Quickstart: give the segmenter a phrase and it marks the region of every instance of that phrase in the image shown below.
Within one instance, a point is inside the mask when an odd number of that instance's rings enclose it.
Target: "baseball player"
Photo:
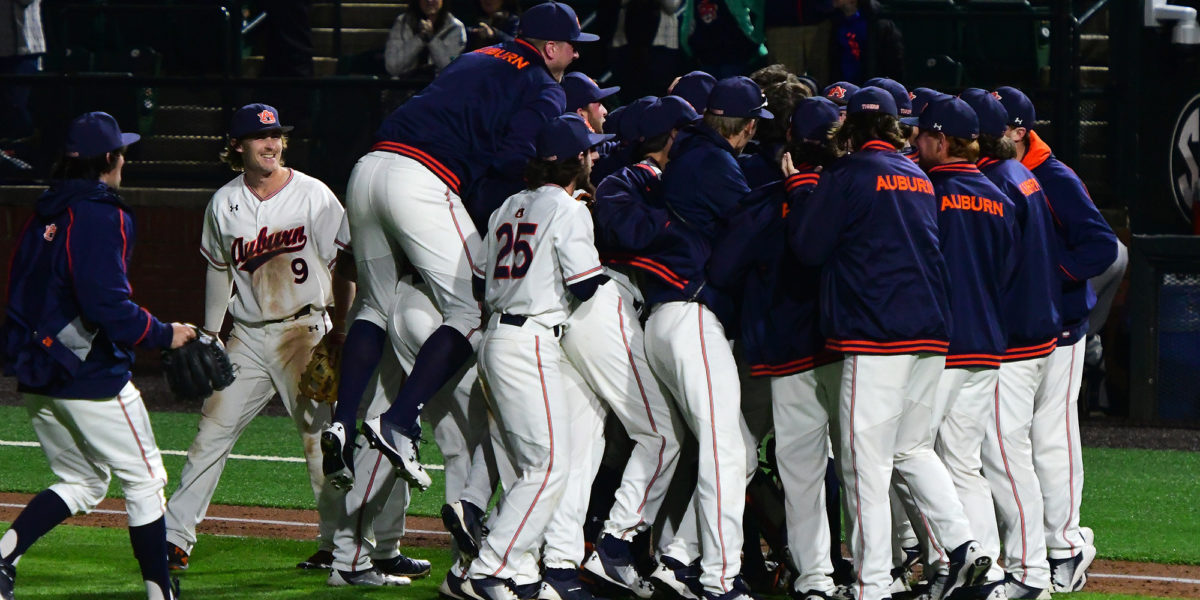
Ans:
[[[582,566],[596,577],[645,598],[651,590],[636,572],[630,542],[635,535],[650,528],[658,513],[678,463],[680,424],[666,392],[645,360],[644,336],[635,307],[645,304],[635,280],[644,268],[636,257],[648,240],[646,233],[659,231],[667,221],[666,211],[650,209],[643,194],[658,192],[662,166],[667,165],[670,148],[679,129],[701,118],[686,101],[672,95],[651,103],[637,118],[638,150],[643,159],[605,179],[597,190],[594,211],[598,249],[613,281],[600,287],[593,299],[572,313],[563,342],[564,349],[576,368],[615,413],[635,445],[626,464],[614,502],[592,554]]]
[[[0,354],[5,376],[15,376],[36,435],[58,482],[33,497],[0,538],[0,599],[13,600],[17,562],[36,541],[71,515],[91,512],[106,495],[112,474],[120,480],[125,497],[130,539],[150,600],[173,600],[178,597],[178,581],[173,582],[167,569],[163,489],[168,479],[140,393],[130,381],[134,348],[177,348],[196,336],[191,325],[161,322],[132,301],[127,269],[136,238],[133,216],[116,191],[121,182],[125,148],[141,136],[121,132],[115,118],[101,111],[80,116],[69,124],[64,153],[53,169],[54,185],[39,198],[36,209],[22,229],[10,266],[5,322],[0,329]]]
[[[936,438],[936,451],[948,470],[975,536],[981,538],[981,546],[988,556],[998,556],[999,548],[994,535],[980,535],[984,531],[994,534],[996,522],[988,484],[981,473],[981,453],[987,425],[992,421],[1000,367],[1007,345],[1003,300],[1014,266],[1018,235],[1015,205],[976,166],[980,120],[967,101],[954,97],[930,102],[919,118],[920,133],[916,138],[922,168],[929,174],[938,203],[938,235],[949,276],[951,335],[945,368],[932,399],[933,428],[930,443]],[[927,564],[936,563],[937,574],[929,579],[935,586],[945,565],[932,547],[927,553]],[[1000,568],[992,564],[993,581],[1002,581]]]
[[[348,186],[348,206],[364,309],[348,333],[345,353],[356,360],[343,362],[335,422],[324,434],[323,449],[335,474],[352,463],[348,450],[359,401],[382,352],[386,320],[399,275],[397,257],[402,253],[430,287],[444,323],[423,344],[410,375],[387,413],[363,422],[364,434],[401,470],[401,476],[423,490],[430,482],[416,455],[420,412],[426,402],[464,365],[479,342],[480,308],[471,295],[471,276],[483,274],[479,264],[482,247],[478,229],[498,202],[520,187],[521,170],[533,153],[533,139],[542,124],[564,112],[566,98],[558,82],[567,66],[578,56],[575,44],[599,39],[582,31],[574,11],[565,4],[547,1],[522,14],[517,39],[460,56],[426,89],[392,113],[377,131],[377,144],[354,168]]]
[[[1061,296],[1053,219],[1038,179],[1016,160],[1015,145],[1003,135],[1009,121],[1006,109],[993,95],[981,89],[965,89],[961,96],[974,109],[980,120],[980,170],[1011,199],[1020,232],[1012,278],[1003,298],[1003,317],[1007,331],[1007,350],[1000,368],[997,394],[988,410],[970,414],[952,405],[941,428],[945,435],[985,437],[982,453],[983,474],[991,491],[959,489],[975,532],[987,552],[999,549],[1003,538],[1006,597],[1015,599],[1045,597],[1050,581],[1042,528],[1043,507],[1040,486],[1034,471],[1030,430],[1033,422],[1035,394],[1062,326],[1058,308]]]
[[[1010,117],[1006,136],[1016,143],[1017,157],[1036,177],[1044,191],[1055,221],[1062,296],[1060,310],[1063,326],[1035,398],[1035,409],[1031,435],[1035,470],[1041,483],[1045,514],[1045,537],[1051,572],[1051,592],[1072,592],[1083,587],[1086,579],[1086,571],[1096,553],[1090,529],[1079,527],[1079,510],[1083,486],[1083,467],[1079,437],[1077,404],[1081,380],[1089,311],[1096,300],[1087,280],[1103,273],[1118,256],[1116,237],[1091,200],[1084,185],[1073,171],[1056,158],[1034,130],[1036,116],[1032,102],[1019,90],[1006,86],[994,90]]]
[[[678,551],[686,544],[688,555],[699,549],[702,591],[706,597],[737,598],[749,597],[743,586],[734,582],[741,570],[742,522],[747,479],[757,461],[741,410],[739,373],[725,333],[725,324],[734,322],[732,299],[715,285],[708,285],[704,272],[711,255],[711,246],[727,216],[750,191],[734,156],[754,137],[758,119],[772,117],[760,88],[746,76],[720,80],[708,97],[704,121],[676,137],[671,152],[671,160],[663,176],[662,203],[670,212],[673,225],[691,232],[691,244],[660,248],[652,260],[662,262],[682,277],[670,282],[648,278],[642,288],[651,311],[645,327],[647,355],[654,371],[675,397],[685,421],[699,442],[697,483],[687,519],[698,527],[698,539],[676,533]],[[685,565],[694,557],[667,554]]]
[[[580,72],[573,72],[565,74],[561,83],[566,96],[566,111],[575,113],[582,117],[593,132],[603,132],[605,119],[608,114],[608,110],[601,101],[619,92],[620,86],[601,88],[588,76]]]
[[[216,336],[228,311],[234,322],[226,347],[238,377],[231,386],[208,397],[203,405],[197,435],[189,449],[180,484],[168,502],[168,548],[173,569],[185,570],[196,541],[195,527],[203,519],[231,449],[248,424],[277,393],[300,433],[313,491],[321,515],[333,514],[324,505],[338,501],[333,489],[324,489],[318,436],[330,418],[330,407],[298,394],[299,380],[315,346],[332,327],[326,311],[342,282],[330,272],[336,257],[335,236],[344,210],[325,184],[283,164],[287,130],[274,107],[251,103],[234,112],[223,161],[242,173],[215,192],[206,210],[200,250],[207,261],[204,329]],[[333,523],[324,518],[321,525],[321,550],[331,550]],[[334,314],[333,323],[343,326],[345,314]]]
[[[846,107],[851,96],[859,90],[859,86],[845,81],[839,81],[825,87],[822,91],[822,95],[833,102],[838,105],[843,119],[846,114]]]
[[[490,218],[484,256],[485,274],[474,281],[491,317],[479,353],[479,369],[491,392],[493,406],[517,477],[488,521],[490,532],[484,539],[479,556],[469,565],[464,593],[479,600],[515,599],[527,596],[523,588],[539,581],[536,553],[566,486],[571,442],[567,435],[572,413],[581,409],[576,396],[563,394],[562,368],[570,369],[558,341],[571,308],[571,296],[585,302],[608,280],[593,243],[593,226],[586,206],[572,197],[577,188],[586,187],[594,152],[590,149],[613,136],[591,133],[578,115],[563,115],[546,124],[536,136],[537,158],[530,161],[526,174],[528,189],[509,198]],[[562,597],[563,591],[543,588],[539,597]]]
[[[889,597],[891,563],[889,486],[894,473],[907,483],[938,540],[951,548],[945,598],[961,587],[980,583],[992,562],[970,535],[969,526],[956,496],[945,493],[953,485],[945,468],[932,449],[932,416],[929,404],[943,369],[948,348],[948,276],[937,238],[937,209],[931,183],[913,163],[896,152],[903,147],[893,97],[883,89],[867,86],[854,93],[847,107],[847,119],[837,133],[837,143],[854,151],[822,173],[820,185],[806,201],[791,209],[801,211],[792,238],[804,241],[793,248],[802,264],[822,266],[822,327],[829,349],[845,353],[839,402],[841,474],[851,518],[850,542],[858,578],[853,592],[859,600]]]
[[[682,98],[690,104],[698,114],[703,114],[707,106],[707,98],[718,81],[715,77],[705,71],[695,70],[675,79],[667,90],[668,94]]]
[[[818,326],[818,269],[800,266],[787,247],[787,224],[791,205],[802,203],[818,184],[820,170],[837,158],[832,149],[830,131],[839,121],[838,107],[823,97],[799,100],[790,116],[787,151],[782,158],[787,178],[765,188],[757,203],[743,202],[743,208],[730,219],[727,234],[716,248],[709,269],[716,283],[727,286],[740,285],[744,291],[741,324],[741,338],[752,377],[770,377],[775,438],[775,457],[784,491],[787,545],[796,572],[789,594],[808,600],[828,600],[835,592],[831,546],[836,539],[840,557],[840,535],[832,539],[826,511],[825,475],[830,446],[830,415],[835,413],[842,368],[840,353],[827,351]]]

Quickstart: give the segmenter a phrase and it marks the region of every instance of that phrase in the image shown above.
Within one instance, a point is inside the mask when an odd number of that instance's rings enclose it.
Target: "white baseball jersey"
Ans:
[[[336,250],[348,252],[353,252],[348,215],[343,213],[342,217],[335,239]]]
[[[332,303],[332,278],[330,270],[336,255],[335,239],[344,210],[325,183],[290,168],[289,179],[281,189],[267,198],[260,198],[245,182],[243,173],[214,193],[206,212],[200,251],[210,263],[218,268],[232,268],[237,291],[230,303],[229,312],[238,322],[257,323],[277,320],[293,316],[307,306],[320,311]]]
[[[547,184],[535,190],[527,190],[510,197],[491,215],[486,242],[486,287],[485,302],[491,312],[526,316],[546,328],[562,324],[570,313],[570,299],[566,293],[566,286],[603,273],[594,243],[593,222],[586,206],[566,193],[563,188]]]

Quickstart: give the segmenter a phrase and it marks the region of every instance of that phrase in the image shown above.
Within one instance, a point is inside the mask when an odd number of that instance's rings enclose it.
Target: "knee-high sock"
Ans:
[[[0,558],[12,564],[16,564],[20,558],[37,540],[71,515],[71,511],[60,496],[52,490],[44,490],[33,498],[13,522],[10,528],[0,539]]]
[[[334,420],[343,424],[348,431],[354,431],[359,406],[369,381],[381,358],[387,336],[385,330],[370,322],[363,320],[356,320],[349,330],[343,347],[337,404],[335,409]]]
[[[456,329],[442,324],[424,343],[415,358],[412,371],[402,387],[391,407],[381,417],[399,427],[410,437],[417,437],[420,432],[418,420],[425,405],[441,388],[470,358],[473,352],[470,342]]]
[[[167,556],[165,516],[148,524],[129,528],[129,534],[135,557],[139,564],[143,579],[148,584],[157,585],[161,591],[161,597],[165,599],[171,598],[171,583],[169,574]]]

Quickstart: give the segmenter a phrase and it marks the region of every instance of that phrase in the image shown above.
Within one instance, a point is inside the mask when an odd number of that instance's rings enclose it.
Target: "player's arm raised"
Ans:
[[[100,328],[110,340],[119,344],[138,345],[153,348],[169,348],[175,341],[175,331],[171,324],[161,322],[131,300],[132,289],[127,276],[127,261],[134,232],[132,216],[113,204],[80,203],[74,210],[72,223],[67,232],[68,265],[76,296],[85,319]]]
[[[524,170],[529,160],[535,156],[535,138],[545,123],[565,112],[566,96],[561,86],[554,84],[538,89],[531,90],[527,98],[523,99],[521,107],[510,118],[503,143],[495,154],[496,158],[492,165],[492,169],[504,177],[520,183],[523,178]]]

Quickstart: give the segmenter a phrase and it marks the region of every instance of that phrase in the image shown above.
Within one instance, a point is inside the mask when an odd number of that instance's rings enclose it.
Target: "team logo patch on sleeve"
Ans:
[[[45,226],[43,235],[43,239],[48,242],[53,241],[57,232],[57,226],[54,224],[49,224]]]

